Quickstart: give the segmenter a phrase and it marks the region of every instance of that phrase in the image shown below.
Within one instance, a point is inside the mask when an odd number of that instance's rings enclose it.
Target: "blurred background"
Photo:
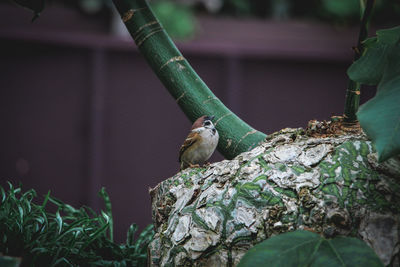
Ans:
[[[129,224],[136,223],[142,228],[151,222],[151,210],[148,189],[178,172],[178,151],[191,126],[189,122],[138,52],[109,0],[54,0],[49,2],[39,18],[31,24],[32,13],[10,2],[0,2],[0,186],[7,187],[6,181],[21,183],[25,189],[34,188],[41,196],[51,189],[52,195],[76,207],[87,205],[99,211],[103,204],[97,193],[103,185],[111,197],[114,217],[116,240],[123,241]],[[359,0],[310,0],[306,1],[284,0],[160,0],[149,3],[185,57],[217,96],[232,110],[256,129],[269,133],[288,127],[305,127],[310,119],[328,120],[331,115],[342,115],[347,81],[346,69],[351,63],[353,55],[352,47],[358,39]],[[396,0],[377,1],[371,34],[378,28],[391,27],[399,23],[400,3]],[[362,91],[362,103],[375,94],[373,87]],[[222,156],[216,152],[211,161],[221,160]]]

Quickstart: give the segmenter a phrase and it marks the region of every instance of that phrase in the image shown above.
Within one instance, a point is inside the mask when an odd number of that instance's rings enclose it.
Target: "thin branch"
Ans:
[[[361,84],[355,81],[349,80],[346,95],[346,99],[344,113],[344,122],[349,124],[353,124],[357,122],[356,114],[358,110],[360,97],[360,90]],[[375,2],[375,0],[367,0],[367,2],[364,11],[362,12],[362,16],[357,46],[353,48],[355,52],[354,57],[354,61],[360,58],[360,57],[364,51],[363,42],[368,36],[369,23],[372,17],[372,13]]]

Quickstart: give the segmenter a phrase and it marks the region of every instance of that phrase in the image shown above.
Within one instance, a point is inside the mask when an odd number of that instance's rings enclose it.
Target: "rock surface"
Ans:
[[[306,136],[302,129],[286,129],[272,135],[263,143],[251,151],[243,153],[232,160],[225,160],[203,168],[187,169],[164,181],[151,190],[153,219],[156,231],[155,238],[149,248],[151,266],[236,266],[249,248],[270,236],[297,229],[305,229],[320,233],[326,237],[341,235],[353,236],[362,239],[374,249],[385,265],[390,264],[399,265],[400,193],[400,160],[396,158],[382,164],[378,163],[370,141],[362,133],[319,138]]]

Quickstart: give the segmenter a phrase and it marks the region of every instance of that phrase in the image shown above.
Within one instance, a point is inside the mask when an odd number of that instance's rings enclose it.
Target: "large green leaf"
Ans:
[[[397,26],[397,27],[386,29],[384,29],[377,31],[377,36],[379,41],[386,44],[390,44],[394,45],[398,43],[400,39],[400,26]]]
[[[371,248],[359,239],[347,237],[340,237],[333,239],[326,239],[314,233],[307,231],[298,230],[298,231],[287,233],[272,237],[253,247],[245,254],[238,266],[241,267],[266,266],[322,266],[326,267],[331,266],[383,266],[383,264]]]
[[[377,42],[369,48],[367,48],[366,53],[358,60],[351,65],[348,70],[348,74],[351,80],[359,82],[364,84],[371,85],[376,85],[381,80],[383,73],[384,68],[387,62],[387,56],[389,48],[388,45],[382,44]]]
[[[386,29],[377,31],[377,37],[370,38],[364,41],[365,52],[364,55],[350,66],[347,72],[351,80],[370,85],[377,85],[381,80],[387,64],[393,53],[396,52],[396,47],[400,38],[400,26],[389,29]]]
[[[374,143],[375,147],[378,152],[379,157],[379,161],[383,161],[395,155],[400,154],[400,75],[385,82],[381,82],[380,86],[378,86],[378,91],[375,97],[360,107],[360,108],[357,114],[358,119],[362,127]],[[400,57],[398,59],[400,62]]]
[[[365,42],[366,50],[365,54],[358,60],[352,64],[348,70],[349,79],[365,84],[372,85],[378,85],[378,90],[375,97],[360,107],[357,116],[363,129],[372,140],[379,155],[379,161],[383,161],[391,157],[400,153],[400,26],[394,28],[377,31],[377,37],[371,38]]]

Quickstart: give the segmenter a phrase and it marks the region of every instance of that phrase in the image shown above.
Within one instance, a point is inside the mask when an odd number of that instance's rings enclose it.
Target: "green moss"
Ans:
[[[287,196],[291,198],[297,198],[297,196],[296,192],[291,189],[286,189],[278,187],[274,187],[274,190],[277,192]]]
[[[254,239],[253,238],[251,235],[247,235],[245,236],[238,236],[233,239],[231,244],[234,245],[238,244],[239,243],[244,241],[249,242],[250,242]]]
[[[297,214],[284,214],[281,218],[281,222],[286,224],[287,223],[295,222],[296,221],[298,217]]]
[[[257,177],[252,181],[255,183],[261,180],[263,180],[267,181],[267,179],[268,179],[266,175],[261,175]]]
[[[234,227],[234,232],[236,232],[246,227],[244,223],[238,223],[240,224],[236,224]]]
[[[195,205],[191,205],[191,206],[184,207],[181,211],[182,214],[188,214],[188,213],[192,214],[196,209]]]
[[[360,144],[360,148],[359,152],[360,154],[363,158],[364,160],[368,155],[368,153],[369,155],[371,151],[370,148],[366,142],[361,142]]]
[[[277,169],[281,171],[282,172],[286,172],[287,170],[287,166],[285,164],[278,162],[279,163],[275,163],[275,169]]]
[[[355,203],[362,204],[366,204],[374,209],[384,209],[399,210],[398,205],[394,206],[394,201],[389,203],[386,199],[383,194],[377,191],[376,186],[380,179],[378,173],[374,170],[365,165],[367,155],[373,152],[366,141],[359,141],[359,149],[354,145],[353,141],[348,141],[337,147],[332,156],[332,163],[325,160],[319,164],[322,174],[320,179],[322,183],[318,189],[325,193],[337,197],[340,207],[352,207]],[[365,198],[360,199],[360,197],[357,193],[358,189],[362,192]],[[363,160],[359,160],[361,155]],[[355,161],[359,164],[354,164]]]
[[[282,199],[278,196],[276,196],[272,193],[267,191],[263,191],[265,192],[262,192],[261,197],[265,202],[264,201],[265,206],[273,206],[275,205],[284,206]]]
[[[191,177],[185,177],[184,179],[183,177],[183,182],[186,188],[192,188],[194,184],[193,183],[192,179],[189,178]]]
[[[258,156],[258,162],[262,168],[266,171],[268,171],[272,169],[261,155],[259,158]]]
[[[182,252],[186,254],[187,254],[187,252],[183,246],[174,246],[170,251],[170,257],[169,257],[171,260],[163,266],[167,266],[174,267],[175,265],[174,258],[175,258],[177,254]],[[189,261],[190,257],[185,257],[187,261],[188,259]],[[193,264],[193,262],[189,262],[192,264]],[[193,265],[188,265],[191,266]]]
[[[242,184],[241,188],[248,190],[254,190],[258,192],[259,192],[261,188],[260,185],[250,182]]]
[[[192,220],[200,227],[206,230],[211,230],[201,217],[197,215],[198,214],[194,211],[190,214],[192,214]]]
[[[192,168],[190,172],[189,171],[189,176],[192,176],[197,175],[204,172],[207,168],[201,167],[197,168]]]
[[[306,199],[302,203],[308,207],[303,207],[299,200],[298,212],[287,213],[284,201],[288,197],[295,200],[299,198],[295,189],[281,188],[272,180],[268,179],[267,171],[271,170],[285,172],[289,171],[296,175],[300,175],[310,170],[301,165],[286,165],[282,163],[268,163],[264,158],[265,153],[242,164],[236,172],[230,179],[230,187],[226,187],[223,193],[212,199],[208,199],[206,203],[200,203],[204,206],[216,208],[221,220],[221,236],[220,243],[207,249],[207,255],[211,255],[224,248],[231,253],[233,245],[242,242],[251,242],[255,237],[246,235],[234,237],[232,243],[226,244],[226,238],[233,233],[247,234],[246,227],[243,223],[232,224],[239,202],[260,211],[268,207],[271,212],[269,217],[270,223],[280,221],[284,224],[304,225],[303,217],[323,221],[324,213],[317,209],[313,209],[311,204]],[[399,207],[391,202],[389,203],[383,194],[376,189],[376,185],[381,179],[376,171],[370,168],[368,161],[365,157],[371,153],[372,147],[362,140],[356,147],[351,140],[337,147],[331,154],[318,164],[321,174],[319,178],[321,183],[316,189],[310,189],[310,193],[318,198],[322,197],[326,200],[326,205],[330,205],[336,201],[328,196],[333,196],[337,199],[339,207],[346,209],[350,212],[355,205],[367,205],[374,210],[388,210],[399,211]],[[263,174],[259,175],[249,183],[237,178],[242,174],[242,168],[255,163],[262,167]],[[203,229],[212,231],[201,217],[196,212],[198,202],[182,209],[181,214],[191,213],[193,222]],[[174,184],[179,181],[187,187],[193,187],[192,179],[206,169],[196,168],[183,175],[181,180],[175,180]],[[214,181],[209,180],[203,186],[202,190],[212,185]],[[400,192],[400,185],[393,184],[393,190]],[[228,189],[233,187],[235,189],[228,198]],[[269,186],[265,186],[265,182],[259,182],[264,180]],[[263,227],[258,230],[263,232]],[[199,258],[204,258],[204,254]]]
[[[299,175],[305,172],[306,171],[305,167],[299,165],[295,165],[290,167],[293,172],[295,175]]]

